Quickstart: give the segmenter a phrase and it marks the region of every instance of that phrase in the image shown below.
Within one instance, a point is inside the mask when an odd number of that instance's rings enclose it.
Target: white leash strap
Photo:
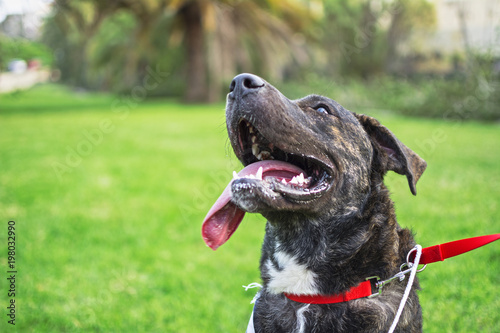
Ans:
[[[253,320],[254,314],[254,310],[252,310],[252,312],[247,328],[245,333],[255,333],[254,323]]]
[[[254,310],[253,308],[252,312],[247,328],[245,332],[246,333],[255,333],[254,322]],[[247,286],[241,286],[246,289],[244,290],[247,291],[248,289],[257,288],[263,288],[261,287],[263,286],[258,283],[252,283]],[[255,304],[255,303],[258,298],[260,294],[260,292],[258,292],[254,297],[252,301],[251,300],[251,304]]]
[[[397,313],[393,322],[388,332],[389,333],[393,333],[399,321],[399,320],[409,296],[418,268],[422,252],[422,247],[417,244],[413,250],[409,253],[408,257],[416,249],[416,253],[415,258],[413,264],[411,264],[408,259],[406,264],[411,265],[411,271],[407,286],[404,293],[403,297],[401,300]]]

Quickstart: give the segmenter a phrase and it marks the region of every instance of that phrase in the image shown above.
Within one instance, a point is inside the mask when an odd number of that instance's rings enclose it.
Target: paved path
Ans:
[[[5,93],[17,90],[27,89],[36,84],[39,83],[48,81],[50,78],[50,72],[46,70],[40,70],[36,71],[32,70],[29,70],[24,73],[19,74],[13,73],[0,73],[0,93]]]

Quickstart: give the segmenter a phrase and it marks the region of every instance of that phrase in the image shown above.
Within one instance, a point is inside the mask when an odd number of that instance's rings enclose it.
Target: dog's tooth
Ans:
[[[252,143],[255,144],[257,140],[257,137],[254,135],[252,135],[251,138]]]
[[[233,179],[239,179],[239,177],[237,173],[235,172],[237,171],[233,171]]]
[[[304,177],[303,173],[299,173],[301,174],[298,176],[297,175],[297,180],[299,184],[303,184],[304,182]]]
[[[271,153],[267,151],[263,150],[265,151],[261,151],[261,153],[259,155],[262,157],[259,159],[264,160],[269,159],[271,155]]]
[[[263,168],[261,167],[260,166],[256,174],[256,179],[262,180],[263,172]]]
[[[259,150],[259,145],[257,144],[252,144],[252,150],[253,156],[254,154],[257,158],[258,153],[259,155],[260,148]]]
[[[254,132],[254,127],[248,124],[249,126],[249,132],[253,134],[255,131]]]
[[[295,175],[289,183],[292,184],[297,185],[298,183],[297,175],[296,177]]]
[[[287,185],[287,183],[285,179],[284,178],[280,181],[285,185]]]

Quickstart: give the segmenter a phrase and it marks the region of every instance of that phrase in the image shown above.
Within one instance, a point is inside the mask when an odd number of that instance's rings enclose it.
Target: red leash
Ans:
[[[435,262],[439,261],[443,261],[448,258],[456,256],[473,250],[488,244],[492,242],[500,239],[500,234],[489,235],[476,237],[454,241],[442,244],[424,248],[422,252],[422,256],[420,260],[420,264],[426,264]]]
[[[427,264],[439,261],[443,261],[448,258],[456,256],[473,250],[500,239],[500,234],[496,234],[476,237],[454,241],[429,247],[422,249],[422,254],[420,260],[420,264]],[[285,293],[285,296],[291,300],[302,303],[313,304],[331,304],[345,302],[351,300],[377,295],[372,293],[371,281],[367,280],[352,288],[348,291],[342,294],[323,296],[325,295],[297,295]],[[400,272],[394,277],[404,278],[404,272]],[[410,255],[410,260],[414,260],[414,255]],[[382,281],[386,283],[392,281],[392,277],[390,280]],[[381,287],[379,287],[379,292],[381,291]]]

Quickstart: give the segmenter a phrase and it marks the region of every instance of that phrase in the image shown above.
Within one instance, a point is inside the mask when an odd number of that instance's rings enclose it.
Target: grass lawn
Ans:
[[[25,92],[0,96],[0,245],[3,249],[0,260],[0,331],[39,332],[241,332],[245,330],[252,307],[249,303],[257,290],[246,291],[240,286],[259,281],[258,263],[264,226],[263,218],[249,213],[231,240],[215,252],[204,245],[200,233],[201,221],[231,177],[232,171],[242,168],[231,154],[225,130],[224,105],[188,106],[169,101],[134,101],[132,97],[86,96],[48,85]],[[375,115],[405,143],[427,160],[429,166],[417,186],[418,197],[411,196],[405,177],[393,174],[387,176],[400,224],[413,228],[418,242],[424,247],[457,239],[500,232],[500,126],[496,124],[463,123],[405,118],[377,111],[354,110]],[[424,332],[500,332],[500,246],[498,242],[462,256],[431,265],[419,275],[422,287],[420,297],[424,313]],[[9,220],[16,221],[16,326],[8,325],[7,229]]]

